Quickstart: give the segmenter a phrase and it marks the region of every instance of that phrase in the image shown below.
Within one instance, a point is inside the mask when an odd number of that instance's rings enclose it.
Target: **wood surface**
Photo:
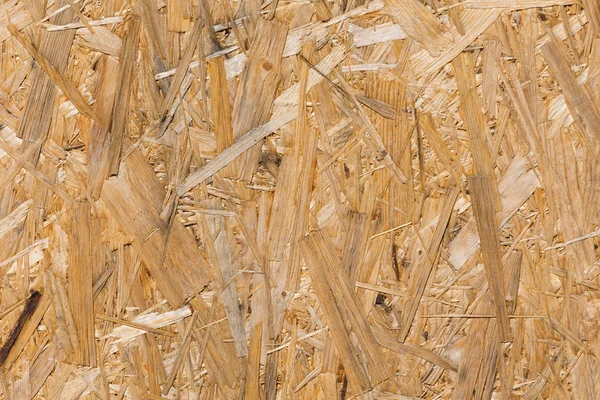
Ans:
[[[600,399],[600,89],[600,3],[596,0],[246,0],[0,0],[0,400],[308,399],[576,399]]]

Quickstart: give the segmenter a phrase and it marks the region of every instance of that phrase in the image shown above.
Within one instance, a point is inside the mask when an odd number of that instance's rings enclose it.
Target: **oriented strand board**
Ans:
[[[600,399],[600,262],[600,166],[600,3],[595,0],[332,0],[305,1],[171,0],[8,0],[0,4],[0,400],[163,399]]]

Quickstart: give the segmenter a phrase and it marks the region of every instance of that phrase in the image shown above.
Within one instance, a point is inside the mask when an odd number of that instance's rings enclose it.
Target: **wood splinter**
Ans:
[[[10,351],[14,345],[23,328],[30,317],[32,316],[38,305],[42,294],[36,290],[32,290],[27,300],[23,311],[19,317],[15,326],[11,331],[7,340],[0,349],[0,365],[3,365]]]

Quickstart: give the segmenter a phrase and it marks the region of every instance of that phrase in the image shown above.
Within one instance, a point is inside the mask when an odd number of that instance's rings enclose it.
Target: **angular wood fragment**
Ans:
[[[313,285],[322,304],[323,309],[335,346],[340,349],[339,354],[341,362],[348,377],[349,383],[358,393],[363,393],[372,389],[372,385],[366,370],[354,351],[345,351],[342,349],[349,349],[353,348],[348,331],[345,325],[344,316],[335,301],[334,293],[326,281],[322,273],[316,272]],[[308,262],[312,262],[311,256],[306,254],[306,245],[302,244],[304,255]],[[320,266],[314,266],[312,270],[319,270]],[[314,254],[316,259],[318,254]]]
[[[32,201],[29,200],[24,202],[16,208],[9,214],[0,220],[0,238],[22,223],[23,223],[32,205]]]
[[[69,256],[69,284],[68,291],[69,301],[77,331],[78,345],[74,358],[75,362],[88,366],[96,366],[96,353],[94,323],[93,281],[92,280],[94,267],[93,260],[91,256],[94,242],[91,234],[93,221],[91,214],[91,207],[89,203],[73,203],[71,211],[71,237]]]
[[[126,23],[127,29],[119,59],[119,68],[117,76],[117,86],[115,90],[115,99],[113,103],[113,110],[111,115],[110,136],[110,144],[104,157],[107,157],[108,169],[108,175],[114,175],[118,173],[121,157],[124,138],[126,134],[128,120],[134,69],[137,58],[141,23],[139,18],[132,16]]]
[[[195,324],[197,323],[199,315],[199,311],[195,311],[191,318],[185,331],[182,338],[181,345],[179,348],[174,365],[168,377],[166,382],[163,387],[163,394],[168,394],[173,385],[175,379],[189,350],[190,343]]]
[[[173,118],[173,112],[170,112],[172,106],[176,98],[180,93],[181,87],[187,74],[187,71],[199,40],[203,24],[201,20],[196,20],[188,38],[181,60],[162,105],[161,122],[157,133],[157,137],[160,138],[165,132]]]
[[[56,365],[57,349],[53,344],[48,344],[43,349],[37,356],[37,357],[31,366],[30,373],[31,380],[30,378],[31,389],[29,397],[27,400],[33,399],[44,385],[49,376],[54,370]]]
[[[28,161],[30,157],[34,157],[40,151],[41,145],[40,143],[33,143],[29,144],[28,148],[22,149],[22,154],[19,154],[18,151],[11,148],[6,144],[6,142],[0,139],[0,148],[16,161],[8,172],[4,175],[0,181],[0,188],[5,188],[12,181],[22,168],[24,168],[42,184],[67,203],[70,203],[72,200],[68,194],[60,187],[55,184],[37,168],[32,163]]]
[[[222,285],[228,285],[223,287],[222,299],[228,319],[236,348],[237,357],[244,357],[248,356],[248,350],[241,311],[239,305],[237,288],[230,280],[235,276],[232,263],[232,251],[230,247],[231,237],[231,229],[227,229],[224,217],[211,217],[207,216],[211,236],[214,242],[216,261],[220,271]]]
[[[410,37],[424,45],[428,52],[435,57],[446,47],[451,43],[451,40],[442,33],[439,28],[439,22],[426,7],[419,2],[414,0],[391,0],[388,4],[391,13],[394,18],[402,28]]]
[[[192,5],[185,2],[169,2],[167,5],[167,20],[168,30],[174,32],[185,32],[189,30],[192,20]]]
[[[266,123],[269,119],[280,78],[281,60],[287,34],[287,25],[277,20],[272,21],[260,20],[256,29],[244,71],[240,77],[240,82],[233,108],[233,133],[236,140],[250,130]],[[256,145],[243,155],[238,164],[239,172],[237,178],[249,181],[257,168],[260,147]]]
[[[29,310],[30,314],[24,315],[18,334],[10,346],[2,347],[7,349],[6,353],[3,352],[0,364],[9,369],[16,361],[34,333],[49,307],[52,300],[51,296],[47,292],[42,293],[36,292],[38,295],[34,295],[36,304],[34,308],[32,303]]]
[[[134,247],[157,282],[162,293],[173,306],[180,306],[196,295],[211,279],[206,260],[198,250],[195,240],[179,221],[175,220],[170,229],[170,236],[168,242],[164,241],[167,234],[167,223],[160,218],[164,196],[164,191],[152,169],[139,150],[134,150],[121,165],[118,176],[112,177],[104,183],[101,198],[118,222],[125,233],[134,237]],[[167,244],[164,260],[161,255],[166,242]]]
[[[344,267],[349,278],[349,282],[355,283],[359,267],[367,245],[367,241],[366,237],[367,233],[367,224],[368,220],[366,214],[362,213],[351,212],[349,215],[348,235],[344,244],[344,252],[342,258],[342,264]]]
[[[114,107],[115,97],[119,83],[114,77],[118,75],[118,62],[109,56],[103,56],[98,63],[98,72],[100,76],[98,84],[99,88],[96,94],[96,102],[94,106],[95,112],[101,123],[94,122],[91,127],[90,140],[88,146],[88,161],[89,165],[88,174],[88,188],[90,195],[94,200],[99,198],[103,183],[108,175],[110,156],[110,149],[112,141],[112,133],[110,129]]]
[[[468,335],[458,372],[458,379],[455,390],[453,392],[453,399],[478,398],[489,398],[493,390],[493,386],[498,360],[498,344],[497,340],[498,330],[498,326],[496,320],[485,319],[481,320],[474,320]],[[494,308],[486,298],[485,303],[480,304],[477,310],[490,311]]]
[[[428,141],[433,148],[437,156],[445,165],[448,171],[452,173],[457,183],[462,181],[461,175],[466,175],[464,168],[456,156],[448,147],[448,145],[444,142],[435,125],[433,118],[428,113],[421,116],[419,121],[419,125]]]
[[[434,58],[425,49],[411,56],[411,63],[416,74],[427,76],[438,71],[444,66],[455,58],[491,25],[495,22],[502,12],[500,8],[490,10],[467,10],[463,15],[463,23],[468,27],[464,35],[461,36]]]
[[[231,342],[225,342],[229,337],[229,333],[226,328],[222,329],[227,325],[218,326],[217,321],[225,319],[225,314],[221,306],[214,301],[210,307],[198,296],[189,302],[194,309],[199,311],[198,317],[199,319],[196,329],[193,334],[197,342],[202,344],[203,348],[203,357],[198,360],[205,362],[208,370],[215,376],[215,380],[226,398],[235,398],[238,391],[240,391],[240,381],[242,370],[242,364],[244,360],[236,357],[235,349]],[[201,331],[198,326],[202,327]],[[227,368],[223,367],[227,364]]]
[[[497,115],[497,98],[498,76],[497,70],[498,68],[498,59],[500,58],[502,47],[500,42],[496,40],[492,40],[484,42],[484,74],[482,86],[483,104],[484,111],[487,115],[489,119],[495,119]]]
[[[0,349],[0,365],[3,365],[16,342],[24,327],[35,311],[39,303],[41,295],[40,291],[32,291],[25,302],[25,306],[15,325],[12,329],[7,339]]]
[[[596,37],[600,37],[600,4],[592,0],[583,0],[583,6],[585,11],[591,27]]]
[[[473,159],[473,170],[474,174],[490,176],[493,172],[493,167],[491,155],[490,138],[490,134],[486,124],[480,103],[477,95],[474,68],[471,58],[467,54],[463,53],[453,61],[457,84],[459,90],[462,115],[464,119],[469,137]]]
[[[117,343],[122,339],[126,340],[146,332],[150,332],[173,337],[177,335],[167,331],[156,328],[154,326],[166,326],[176,322],[181,319],[190,315],[188,307],[184,307],[184,308],[168,312],[161,315],[157,315],[153,313],[146,314],[142,317],[137,317],[136,320],[141,322],[135,322],[114,318],[99,314],[96,314],[96,318],[136,329],[128,331],[116,329],[112,332],[102,337],[103,338],[117,338],[113,343]],[[151,322],[152,326],[147,324]]]
[[[47,137],[57,96],[56,85],[39,64],[35,64],[32,70],[30,81],[30,91],[22,116],[18,134],[27,143],[37,142],[41,143]],[[42,33],[40,40],[39,53],[44,56],[55,69],[59,75],[63,74],[66,70],[68,58],[74,35],[73,31]],[[72,22],[74,13],[70,9],[50,19],[51,23],[60,24]],[[33,156],[33,164],[37,165],[39,150]],[[65,2],[59,2],[60,6]]]
[[[448,12],[459,34],[464,35],[465,33],[465,29],[461,19],[461,15],[464,10],[464,8],[460,5],[458,0],[449,0],[448,4],[450,8],[449,8]]]
[[[384,43],[393,40],[401,40],[407,38],[407,33],[399,26],[401,25],[386,23],[388,24],[383,24],[370,28],[366,28],[364,29],[354,25],[349,26],[349,31],[353,33],[354,37],[354,45],[358,48],[380,43]]]
[[[33,22],[33,18],[27,8],[25,2],[21,2],[17,0],[10,0],[0,5],[0,43],[6,41],[11,35],[8,29],[9,23],[9,17],[10,19],[10,23],[14,25],[19,31]]]
[[[48,76],[69,99],[80,112],[90,118],[96,121],[99,121],[91,107],[83,97],[77,88],[70,82],[63,75],[42,52],[38,51],[28,38],[18,31],[14,25],[10,24],[9,23],[8,28],[11,33],[28,52]]]
[[[92,34],[86,29],[80,29],[76,31],[75,43],[79,46],[108,55],[109,55],[115,59],[119,58],[121,51],[123,42],[121,38],[103,26],[97,26],[94,30],[94,34]]]
[[[542,53],[544,57],[551,69],[554,77],[558,82],[564,93],[570,107],[573,118],[581,119],[585,125],[585,128],[593,137],[600,138],[600,132],[598,128],[600,125],[600,113],[597,106],[591,100],[583,88],[577,81],[571,70],[569,63],[563,57],[560,49],[556,43],[552,41],[542,47]]]
[[[503,283],[503,270],[500,252],[500,243],[496,227],[497,225],[494,193],[491,178],[482,176],[473,175],[469,177],[469,187],[471,192],[474,215],[480,240],[481,249],[489,287],[496,311],[499,333],[501,341],[508,341],[511,337],[510,325],[508,319],[508,311],[505,302],[505,291]]]
[[[308,126],[308,113],[306,105],[308,97],[307,89],[309,84],[309,66],[305,63],[301,63],[299,72],[300,76],[298,99],[298,113],[294,135],[286,135],[283,139],[283,144],[290,147],[290,152],[284,155],[280,165],[279,180],[277,187],[279,191],[273,200],[272,213],[268,235],[268,245],[269,275],[264,278],[272,279],[275,284],[271,300],[273,311],[273,335],[277,334],[281,328],[285,309],[291,299],[287,295],[283,295],[287,290],[296,291],[298,286],[301,273],[301,252],[298,244],[307,230],[310,197],[312,192],[311,184],[315,171],[318,134]],[[315,41],[306,41],[302,56],[312,58],[316,45]]]
[[[260,389],[261,389],[259,381],[260,371],[260,360],[262,337],[262,323],[258,323],[255,327],[252,332],[248,359],[246,380],[244,392],[246,398],[254,400],[259,400],[262,398]]]
[[[207,70],[210,78],[211,98],[211,117],[214,124],[214,132],[216,137],[217,151],[219,154],[229,147],[234,143],[234,139],[232,123],[232,110],[228,88],[224,61],[224,57],[217,57],[209,61]],[[231,165],[223,169],[223,176],[230,176],[236,174]]]
[[[434,267],[437,261],[442,240],[445,234],[450,217],[459,194],[459,190],[455,188],[448,193],[440,213],[435,231],[426,251],[425,260],[425,265],[416,271],[417,276],[413,280],[413,287],[411,288],[412,296],[408,303],[399,337],[401,341],[404,341],[408,335],[422,298],[424,294]]]
[[[456,371],[458,370],[458,366],[450,360],[433,352],[418,346],[412,343],[408,342],[403,343],[397,340],[394,336],[379,329],[373,329],[373,333],[378,343],[382,346],[390,350],[401,353],[409,353],[415,356],[431,362],[433,364],[449,370]]]
[[[322,232],[316,232],[308,235],[301,243],[302,252],[308,264],[311,278],[321,302],[322,307],[328,321],[338,354],[349,377],[350,384],[354,386],[359,393],[363,393],[389,377],[390,371],[388,366],[383,365],[379,362],[383,357],[364,315],[362,310],[359,306],[346,276],[341,270],[341,258],[331,251],[331,245]],[[356,335],[358,342],[358,346],[365,359],[364,363],[352,352],[344,351],[351,346],[350,331]]]

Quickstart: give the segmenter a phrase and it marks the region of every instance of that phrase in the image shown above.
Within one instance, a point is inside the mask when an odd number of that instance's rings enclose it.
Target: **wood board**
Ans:
[[[595,0],[319,0],[315,1],[101,0],[7,0],[0,6],[0,399],[36,399],[478,399],[600,399],[600,249],[600,166],[600,7]]]

